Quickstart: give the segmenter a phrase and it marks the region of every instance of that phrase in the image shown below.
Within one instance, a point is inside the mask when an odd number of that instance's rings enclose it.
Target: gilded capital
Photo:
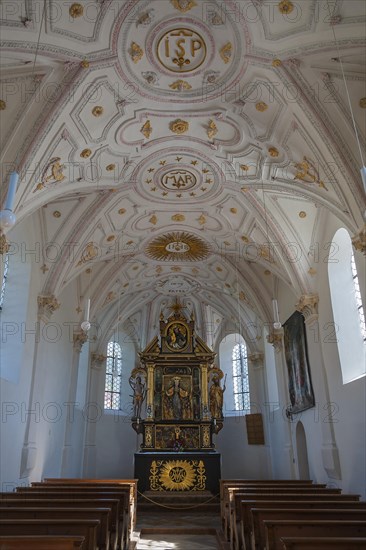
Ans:
[[[51,316],[55,310],[59,309],[60,304],[54,295],[39,295],[37,300],[38,304],[38,316],[45,316],[49,320]]]
[[[283,333],[283,329],[275,329],[271,331],[271,332],[267,337],[267,342],[273,345],[274,349],[276,353],[280,352],[282,348]]]
[[[106,356],[102,354],[99,354],[95,352],[94,351],[91,355],[91,364],[92,368],[97,368],[95,369],[101,368],[101,367],[106,359]]]
[[[80,353],[83,345],[87,340],[88,338],[87,334],[83,331],[75,331],[73,334],[73,344],[74,350]]]
[[[255,368],[259,368],[263,367],[263,363],[264,355],[262,352],[256,352],[248,355],[248,360],[253,367]]]
[[[353,246],[356,250],[360,251],[366,254],[366,224],[364,224],[363,228],[352,238],[352,242]]]
[[[299,302],[295,306],[296,310],[303,314],[305,321],[315,318],[312,316],[318,316],[318,306],[319,298],[318,294],[313,294],[305,295],[305,294],[300,297]]]

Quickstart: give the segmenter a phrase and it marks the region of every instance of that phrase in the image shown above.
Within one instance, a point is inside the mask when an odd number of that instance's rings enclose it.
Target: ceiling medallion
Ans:
[[[205,60],[206,56],[206,45],[204,40],[195,30],[184,28],[174,28],[164,33],[158,42],[157,47],[157,56],[160,63],[167,69],[171,71],[180,73],[193,71],[200,67]]]
[[[299,217],[301,218],[305,218],[307,214],[306,213],[305,211],[300,211],[299,213]]]
[[[114,171],[116,167],[116,165],[114,164],[110,164],[106,166],[106,171]]]
[[[282,0],[279,4],[278,6],[280,13],[285,14],[289,14],[293,11],[294,7],[293,3],[289,0]]]
[[[108,241],[106,242],[111,242],[115,240],[115,235],[109,235],[106,240]]]
[[[6,108],[6,103],[5,101],[1,99],[0,102],[0,110],[5,110]]]
[[[148,119],[142,127],[140,131],[147,139],[149,139],[151,135],[152,131],[152,127],[150,121]]]
[[[80,64],[81,67],[84,68],[89,68],[90,64],[88,60],[87,59],[83,59]]]
[[[134,63],[138,63],[138,61],[140,61],[143,56],[143,51],[142,49],[137,43],[133,42],[132,41],[131,46],[129,52],[132,60]]]
[[[102,115],[104,110],[102,106],[95,106],[92,110],[92,112],[93,116],[98,117]]]
[[[209,247],[204,241],[193,235],[185,232],[173,232],[157,237],[146,246],[146,254],[153,259],[161,261],[196,261],[204,259],[209,253]]]
[[[197,179],[194,173],[189,171],[185,169],[181,169],[173,170],[170,169],[161,176],[161,183],[166,189],[171,190],[177,190],[181,189],[186,190],[190,189],[196,185]]]
[[[366,109],[366,97],[362,97],[364,98],[361,98],[359,102],[359,106],[364,109]]]
[[[189,123],[188,122],[181,119],[175,119],[177,120],[171,122],[169,126],[170,130],[174,133],[178,134],[182,134],[188,131],[189,127]]]
[[[176,91],[181,91],[188,90],[192,89],[192,86],[188,83],[186,81],[180,80],[178,80],[169,85],[170,88]]]
[[[277,158],[279,155],[279,151],[274,147],[270,147],[268,150],[269,155],[273,158]]]
[[[84,158],[88,158],[90,157],[92,153],[91,149],[85,149],[80,153],[80,157]]]
[[[249,166],[244,164],[241,164],[240,167],[241,170],[245,171],[249,171]]]
[[[272,66],[274,67],[278,67],[282,65],[282,61],[279,59],[277,58],[272,61]]]
[[[174,8],[178,10],[183,13],[185,13],[190,10],[194,7],[197,6],[196,2],[193,0],[171,0],[172,5],[173,3]]]
[[[221,48],[219,52],[221,57],[225,64],[226,64],[230,61],[232,54],[232,44],[229,42],[228,42]]]
[[[57,210],[53,212],[53,216],[56,218],[60,218],[61,216],[61,212]]]
[[[124,215],[122,214],[126,213],[126,209],[122,208],[118,210],[118,214],[120,215]]]
[[[265,111],[268,109],[268,105],[264,102],[258,102],[256,105],[256,110],[260,112],[264,112]]]
[[[78,3],[75,3],[71,5],[69,9],[69,13],[72,18],[77,18],[82,16],[83,15],[84,9],[82,5]]]

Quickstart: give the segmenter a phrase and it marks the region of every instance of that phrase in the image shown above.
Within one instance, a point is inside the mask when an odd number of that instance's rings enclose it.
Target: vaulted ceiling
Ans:
[[[366,4],[358,0],[219,0],[87,0],[76,3],[50,0],[1,1],[1,131],[2,191],[6,192],[7,174],[14,162],[21,173],[15,208],[18,221],[34,215],[41,228],[44,255],[40,273],[43,294],[58,296],[76,279],[80,309],[84,308],[86,297],[91,296],[91,314],[112,331],[119,319],[141,325],[144,341],[155,335],[158,317],[178,296],[195,315],[202,334],[209,321],[218,329],[224,319],[236,319],[239,311],[243,322],[270,320],[273,289],[283,284],[296,296],[315,291],[317,271],[312,250],[322,239],[324,226],[332,215],[353,234],[361,227],[364,197],[360,172],[361,162],[347,96],[348,89],[362,150],[365,144],[366,78],[365,42]],[[82,310],[74,314],[82,320]]]

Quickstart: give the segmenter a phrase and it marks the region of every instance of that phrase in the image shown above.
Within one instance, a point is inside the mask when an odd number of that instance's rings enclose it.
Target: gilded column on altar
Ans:
[[[203,420],[208,419],[208,366],[207,361],[206,363],[202,363],[200,364],[202,376],[202,404],[203,416]]]
[[[148,363],[146,364],[147,370],[147,403],[146,401],[147,409],[147,410],[152,412],[148,415],[147,420],[153,420],[154,416],[154,407],[153,409],[154,403],[154,370],[155,364],[153,363]]]

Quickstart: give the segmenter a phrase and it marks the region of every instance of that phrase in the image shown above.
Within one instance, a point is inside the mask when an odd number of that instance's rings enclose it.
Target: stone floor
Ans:
[[[196,494],[187,495],[182,493],[175,496],[170,493],[168,495],[145,493],[146,498],[140,497],[137,508],[137,527],[133,539],[131,550],[226,550],[230,547],[225,543],[221,529],[220,520],[219,504],[217,500],[212,501],[212,496],[209,492],[200,496]]]

